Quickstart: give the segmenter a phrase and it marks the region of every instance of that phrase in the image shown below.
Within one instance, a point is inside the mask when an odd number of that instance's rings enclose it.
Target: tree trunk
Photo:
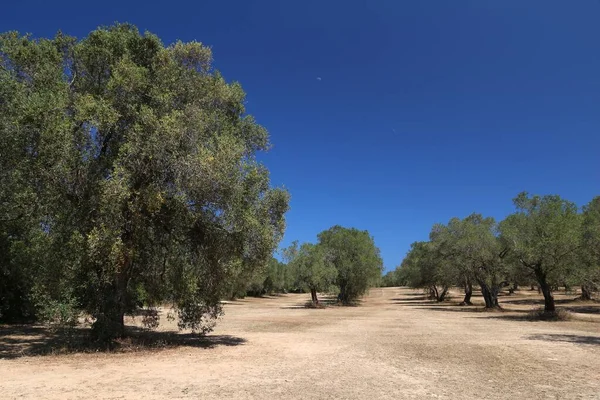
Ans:
[[[438,294],[438,290],[436,286],[437,285],[433,285],[429,287],[429,299],[433,299],[437,300],[439,298]]]
[[[537,267],[534,271],[539,284],[539,288],[544,296],[544,312],[555,312],[555,303],[554,298],[552,292],[552,287],[547,281],[546,273],[542,271],[540,267]]]
[[[108,343],[116,338],[121,338],[125,336],[124,312],[120,311],[113,302],[112,306],[108,305],[105,306],[106,310],[95,317],[96,319],[92,326],[92,334],[95,340],[101,342]]]
[[[92,333],[95,339],[101,342],[109,342],[116,338],[121,338],[125,336],[125,327],[124,318],[127,307],[127,288],[128,282],[127,271],[130,270],[132,261],[127,252],[123,253],[123,260],[115,277],[113,283],[106,288],[105,298],[100,305],[100,309],[92,328]]]
[[[465,293],[463,301],[460,305],[472,305],[471,299],[472,295],[472,285],[471,281],[467,279],[465,282],[465,287],[464,289]]]
[[[592,300],[592,291],[588,284],[582,284],[581,287],[581,292],[582,292],[581,296],[581,300]]]
[[[312,289],[311,287],[311,295],[312,303],[314,304],[318,304],[319,302],[317,295],[317,293],[316,289]]]
[[[338,296],[338,301],[343,302],[341,303],[345,305],[349,304],[349,297],[347,287],[347,283],[344,283],[340,284],[340,292]]]
[[[448,288],[449,287],[445,286],[442,288],[442,292],[438,294],[437,301],[439,302],[443,302],[445,299],[448,292]]]
[[[498,297],[499,287],[495,286],[489,287],[486,282],[482,281],[478,281],[481,288],[482,295],[484,299],[485,303],[485,308],[490,309],[499,308]]]

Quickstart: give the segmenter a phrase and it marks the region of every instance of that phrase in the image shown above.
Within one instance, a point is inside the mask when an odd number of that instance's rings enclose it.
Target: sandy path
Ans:
[[[277,298],[240,300],[226,306],[226,314],[213,334],[216,345],[211,348],[184,346],[165,350],[118,354],[101,353],[0,359],[0,398],[71,399],[87,398],[204,399],[302,398],[307,399],[461,398],[600,399],[600,323],[580,321],[556,322],[532,322],[521,320],[518,312],[491,313],[472,312],[449,304],[437,305],[424,300],[419,292],[406,289],[373,289],[360,307],[333,307],[322,310],[311,310],[297,307],[308,299],[307,295],[287,295]],[[515,305],[514,310],[532,307]]]

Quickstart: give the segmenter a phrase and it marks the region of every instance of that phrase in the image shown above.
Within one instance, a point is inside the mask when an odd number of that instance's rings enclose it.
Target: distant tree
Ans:
[[[328,290],[334,282],[337,274],[335,267],[331,261],[326,258],[326,255],[322,246],[306,243],[299,246],[297,241],[291,244],[284,252],[287,259],[289,272],[293,278],[294,286],[303,290],[311,292],[311,300],[315,305],[320,302],[316,293]]]
[[[60,303],[92,315],[94,335],[101,341],[124,335],[124,316],[143,304],[151,308],[168,299],[177,307],[180,327],[205,332],[221,311],[219,300],[225,295],[230,281],[249,274],[266,264],[282,236],[289,195],[285,191],[270,188],[268,170],[255,160],[255,153],[269,148],[268,133],[244,112],[244,90],[236,83],[228,84],[212,66],[211,50],[198,42],[178,43],[165,47],[156,35],[139,33],[136,28],[127,24],[97,29],[81,41],[59,34],[53,39],[36,40],[13,32],[0,36],[0,263],[1,279],[10,278],[9,294],[0,295],[2,304],[21,303],[21,309],[29,308],[24,298],[40,307]]]
[[[343,304],[348,304],[355,300],[363,294],[380,279],[383,263],[380,253],[368,231],[363,231],[353,228],[346,228],[339,226],[335,226],[318,234],[319,245],[324,253],[325,260],[333,265],[337,271],[336,284],[340,289],[339,298]]]
[[[600,286],[600,196],[593,199],[589,204],[584,207],[583,214],[581,236],[580,259],[580,268],[577,269],[577,280],[581,283],[582,299],[587,300],[592,299],[593,292],[597,291]]]
[[[564,281],[565,275],[569,273],[569,268],[576,263],[576,253],[580,245],[580,232],[581,222],[576,205],[555,195],[543,196],[530,196],[524,192],[518,195],[514,200],[517,212],[507,217],[500,225],[501,237],[509,246],[514,255],[524,269],[535,277],[544,296],[545,304],[544,311],[549,312],[555,312],[555,303],[552,291],[553,287]]]
[[[283,293],[287,288],[286,284],[288,279],[287,277],[288,271],[287,265],[272,257],[267,266],[266,274],[264,282],[264,288],[267,293]]]
[[[381,282],[381,286],[384,287],[391,287],[402,286],[402,284],[398,275],[398,269],[390,271],[389,271],[384,275],[382,277]]]
[[[445,300],[449,289],[456,280],[456,276],[449,273],[450,269],[445,260],[442,259],[441,254],[438,250],[437,244],[431,241],[427,242],[413,242],[409,251],[403,260],[398,271],[400,279],[406,282],[408,286],[415,288],[422,288],[427,290],[430,298],[434,299],[441,302]]]

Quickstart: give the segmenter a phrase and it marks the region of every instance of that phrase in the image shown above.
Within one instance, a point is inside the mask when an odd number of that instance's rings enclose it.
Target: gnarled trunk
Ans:
[[[113,302],[104,305],[104,310],[95,315],[96,319],[92,326],[92,335],[95,340],[107,343],[116,338],[121,338],[125,336],[124,311],[119,305],[117,299]]]
[[[555,303],[554,298],[552,293],[552,289],[551,285],[547,281],[547,277],[545,272],[538,266],[534,270],[534,272],[539,284],[539,288],[544,296],[544,312],[555,312]]]
[[[132,266],[132,259],[126,249],[113,282],[107,289],[105,294],[105,299],[101,304],[101,308],[95,316],[96,320],[92,326],[92,334],[95,339],[101,342],[109,342],[116,338],[121,338],[125,336],[125,328],[124,317],[127,310],[128,302],[127,294],[128,279],[128,274]],[[127,239],[131,236],[127,234],[122,236]]]
[[[444,301],[447,295],[448,291],[448,287],[446,286],[445,286],[441,289],[443,290],[439,293],[438,294],[437,301],[440,302]]]
[[[347,288],[347,284],[348,283],[344,282],[340,284],[340,292],[338,296],[338,301],[342,302],[341,303],[346,305],[350,303],[349,296]]]
[[[472,284],[471,282],[468,278],[465,282],[464,290],[465,292],[464,298],[461,304],[462,305],[472,305],[471,299],[472,295]]]
[[[317,295],[317,293],[316,289],[311,288],[311,299],[313,304],[318,304],[319,302]]]
[[[436,285],[433,285],[428,288],[429,292],[429,299],[436,300],[438,299],[438,290]]]
[[[581,292],[582,292],[581,296],[581,300],[592,300],[592,290],[590,286],[586,284],[582,284],[581,287]]]
[[[485,303],[485,308],[488,309],[499,308],[498,298],[499,286],[488,286],[486,282],[482,281],[478,281],[481,288],[482,295],[484,299]]]

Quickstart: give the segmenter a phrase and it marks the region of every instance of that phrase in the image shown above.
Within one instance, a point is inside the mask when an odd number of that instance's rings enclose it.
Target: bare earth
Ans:
[[[508,398],[531,399],[600,399],[600,316],[597,303],[573,303],[565,301],[575,296],[557,295],[558,304],[577,312],[573,320],[561,322],[533,322],[524,318],[541,297],[526,289],[513,296],[502,296],[501,302],[507,311],[490,313],[479,311],[478,307],[458,307],[459,293],[449,302],[438,304],[424,299],[421,292],[402,288],[373,289],[359,307],[331,307],[324,309],[306,309],[302,307],[310,295],[293,294],[260,299],[250,298],[226,304],[226,314],[206,340],[185,339],[181,345],[160,350],[144,350],[129,352],[32,356],[20,356],[49,340],[43,331],[23,335],[8,327],[0,327],[0,399],[65,399],[174,399],[259,399],[275,398],[332,399],[456,399]],[[173,329],[174,324],[164,320],[161,330]]]

